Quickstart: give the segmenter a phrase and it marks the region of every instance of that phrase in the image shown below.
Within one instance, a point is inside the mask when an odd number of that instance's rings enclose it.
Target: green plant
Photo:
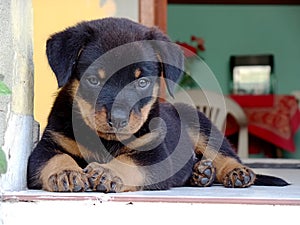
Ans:
[[[9,88],[0,80],[0,95],[12,94],[11,93],[11,92]]]
[[[192,77],[193,76],[191,76],[186,73],[185,72],[182,78],[179,83],[179,86],[185,89],[194,89],[199,88],[198,84],[196,82]]]
[[[7,162],[5,153],[0,146],[0,174],[2,174],[6,173],[7,169]],[[9,88],[0,80],[0,95],[12,94],[11,93],[11,92]]]
[[[0,147],[0,174],[2,174],[6,173],[7,169],[7,164],[6,157],[4,152]]]
[[[180,87],[185,89],[186,90],[191,89],[195,89],[199,88],[199,86],[192,76],[191,66],[194,62],[195,61],[195,57],[185,58],[185,70],[183,75],[180,81],[179,80],[179,85]]]

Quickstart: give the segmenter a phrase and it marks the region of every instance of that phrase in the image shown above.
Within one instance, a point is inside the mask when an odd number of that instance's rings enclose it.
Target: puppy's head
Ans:
[[[170,94],[173,95],[175,83],[179,80],[183,69],[183,55],[179,47],[175,46],[162,32],[155,28],[148,28],[139,24],[126,19],[107,18],[78,24],[52,36],[47,42],[47,55],[49,63],[56,76],[59,87],[63,88],[72,84],[74,92],[74,99],[86,124],[97,131],[100,136],[107,139],[115,139],[116,134],[122,138],[127,138],[138,131],[147,119],[152,107],[155,103],[159,92],[159,78],[162,74],[165,79],[167,88]]]

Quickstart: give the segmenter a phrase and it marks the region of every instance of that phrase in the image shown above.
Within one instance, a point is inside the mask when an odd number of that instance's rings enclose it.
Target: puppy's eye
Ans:
[[[100,84],[100,80],[95,76],[88,76],[86,79],[89,84],[89,85],[94,86],[99,86]]]
[[[146,78],[141,78],[137,80],[137,87],[141,89],[146,89],[150,84],[150,80]]]

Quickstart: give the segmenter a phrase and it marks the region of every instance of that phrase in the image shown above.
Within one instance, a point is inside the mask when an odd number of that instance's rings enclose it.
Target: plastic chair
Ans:
[[[193,105],[200,111],[206,115],[213,123],[218,129],[224,132],[226,127],[226,123],[227,115],[230,114],[235,118],[239,126],[238,142],[237,149],[237,153],[240,158],[248,158],[248,121],[246,116],[242,108],[235,102],[231,99],[218,93],[206,90],[200,90],[195,89],[195,90],[182,91],[175,94],[175,99],[170,101],[177,102],[182,102]]]

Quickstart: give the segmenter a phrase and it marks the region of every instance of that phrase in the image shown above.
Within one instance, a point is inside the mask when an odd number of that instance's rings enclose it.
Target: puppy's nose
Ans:
[[[119,108],[115,108],[111,113],[111,114],[110,118],[108,122],[109,126],[110,126],[117,129],[124,128],[128,123],[128,117],[129,117],[128,113],[123,110]]]

